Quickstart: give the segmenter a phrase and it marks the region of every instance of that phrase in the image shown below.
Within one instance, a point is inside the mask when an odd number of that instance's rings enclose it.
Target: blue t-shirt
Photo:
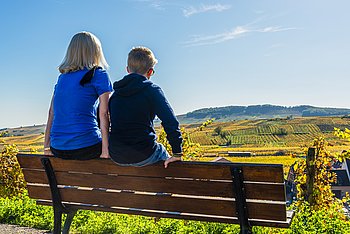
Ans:
[[[101,131],[100,130],[97,123],[97,115],[98,97],[104,93],[113,91],[112,85],[108,75],[105,70],[99,69],[96,70],[91,82],[81,86],[79,82],[88,70],[89,69],[81,70],[60,75],[54,89],[53,102],[53,120],[50,137],[51,139],[51,146],[56,149],[63,150],[71,150],[78,149],[94,145],[102,141]]]

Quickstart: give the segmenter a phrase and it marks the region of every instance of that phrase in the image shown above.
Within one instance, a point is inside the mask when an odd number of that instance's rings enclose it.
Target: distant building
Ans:
[[[350,175],[349,171],[350,165],[350,160],[348,159],[347,159],[343,162],[339,162],[339,161],[333,164],[332,167],[331,171],[336,173],[337,177],[337,182],[332,185],[332,190],[337,198],[341,198],[344,197],[346,192],[350,192]]]
[[[252,153],[250,152],[233,152],[229,151],[227,152],[228,156],[241,157],[251,157],[252,155]]]

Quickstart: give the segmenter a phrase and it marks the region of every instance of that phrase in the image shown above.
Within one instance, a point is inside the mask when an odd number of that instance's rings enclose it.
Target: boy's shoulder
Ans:
[[[155,94],[159,93],[163,93],[163,92],[162,88],[158,85],[152,82],[151,83],[147,88],[151,91],[151,92]]]
[[[160,86],[155,83],[151,81],[151,83],[150,87],[153,89],[161,89]]]

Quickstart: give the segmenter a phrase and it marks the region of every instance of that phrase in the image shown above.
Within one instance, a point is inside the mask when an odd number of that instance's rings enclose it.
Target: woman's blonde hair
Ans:
[[[108,65],[105,59],[102,48],[101,44],[98,38],[94,35],[92,33],[83,31],[78,33],[73,36],[68,47],[66,54],[62,62],[58,68],[61,73],[65,73],[72,72],[79,70],[83,70],[85,68],[91,69],[95,66],[99,66],[107,70]]]

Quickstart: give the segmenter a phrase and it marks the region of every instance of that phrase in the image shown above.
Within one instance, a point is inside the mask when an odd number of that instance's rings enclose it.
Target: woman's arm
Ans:
[[[108,104],[110,93],[111,92],[106,92],[99,96],[99,109],[100,125],[102,136],[102,153],[100,157],[101,158],[109,158],[108,144],[109,130],[109,123]]]
[[[44,148],[44,154],[47,155],[53,155],[50,149],[50,134],[52,125],[53,117],[53,99],[52,97],[50,107],[49,109],[48,118],[45,131]]]

